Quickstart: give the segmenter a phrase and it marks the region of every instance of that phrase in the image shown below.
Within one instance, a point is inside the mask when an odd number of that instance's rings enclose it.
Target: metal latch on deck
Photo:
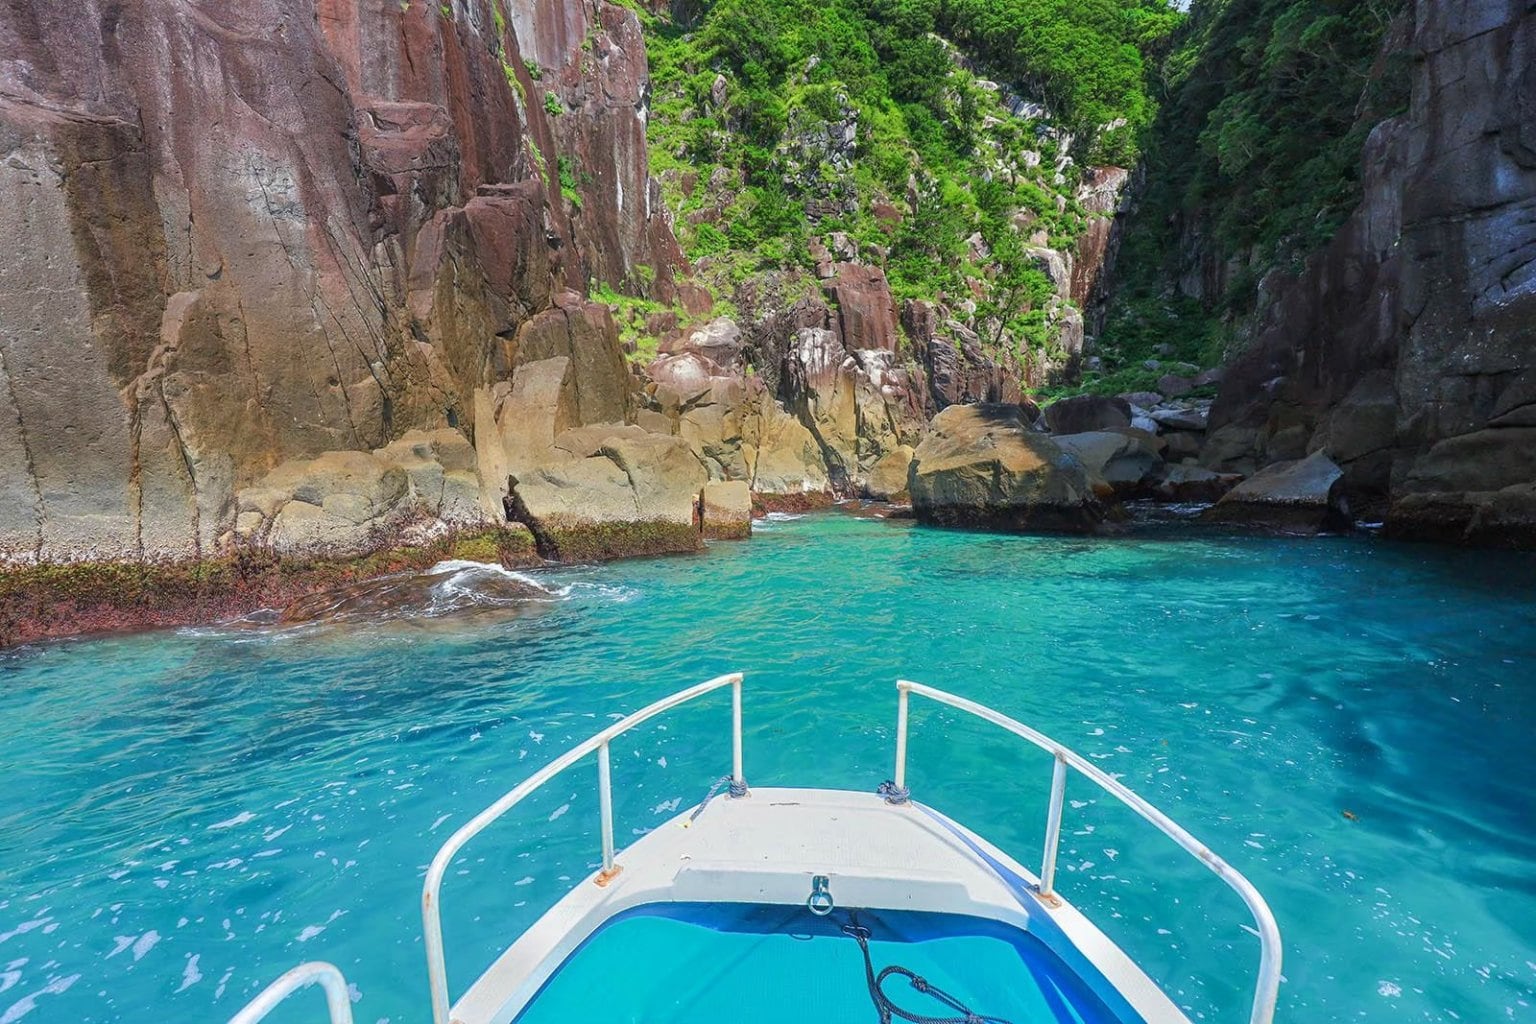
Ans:
[[[812,890],[806,902],[807,908],[815,915],[825,917],[833,911],[835,904],[829,889],[829,880],[827,875],[814,875],[812,881]]]

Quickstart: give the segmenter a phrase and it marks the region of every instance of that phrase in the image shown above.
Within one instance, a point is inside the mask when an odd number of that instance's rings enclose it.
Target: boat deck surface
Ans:
[[[464,1024],[508,1024],[569,956],[605,922],[631,908],[660,903],[716,903],[804,905],[817,875],[825,876],[837,908],[927,912],[983,918],[1026,930],[1042,940],[1079,976],[1112,980],[1103,995],[1118,1017],[1181,1022],[1186,1019],[1115,945],[1066,902],[1047,905],[1032,890],[1036,877],[982,839],[934,811],[915,803],[892,805],[876,794],[830,790],[763,788],[741,798],[715,797],[690,826],[686,812],[646,835],[617,855],[618,873],[605,881],[595,873],[580,883],[510,947],[454,1006],[453,1019]]]

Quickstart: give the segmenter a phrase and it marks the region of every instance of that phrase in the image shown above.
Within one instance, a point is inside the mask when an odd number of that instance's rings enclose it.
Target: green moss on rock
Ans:
[[[652,520],[599,524],[584,524],[573,527],[547,527],[546,531],[561,561],[574,562],[601,561],[619,558],[663,554],[694,552],[701,548],[701,536],[696,527],[664,520]]]
[[[498,563],[510,568],[532,565],[540,562],[532,533],[523,524],[510,524],[507,528],[490,530],[478,533],[457,535],[448,556],[454,559],[487,563]]]

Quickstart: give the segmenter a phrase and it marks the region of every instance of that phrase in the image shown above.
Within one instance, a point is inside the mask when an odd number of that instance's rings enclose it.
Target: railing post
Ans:
[[[1067,765],[1059,750],[1055,755],[1047,824],[1045,834],[1039,892],[1043,898],[1054,899],[1054,882],[1064,802]]]
[[[738,674],[732,684],[732,735],[733,751],[731,795],[735,796],[738,792],[743,792],[745,787],[743,756],[742,715],[742,678]]]
[[[598,884],[604,885],[617,873],[614,862],[614,839],[612,813],[610,744],[604,741],[598,748],[599,800],[600,806],[602,855],[602,870],[598,877]]]
[[[440,854],[429,867],[423,894],[424,945],[428,964],[430,1000],[434,1024],[449,1024],[450,1006],[440,911],[438,904],[441,882],[447,862]]]
[[[895,789],[899,792],[906,788],[905,779],[907,752],[908,730],[909,692],[907,687],[898,682],[898,709],[896,739],[896,748],[893,781]]]

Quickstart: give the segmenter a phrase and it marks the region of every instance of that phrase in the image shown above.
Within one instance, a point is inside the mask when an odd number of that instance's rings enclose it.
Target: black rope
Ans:
[[[856,917],[850,917],[850,922],[842,927],[843,933],[855,939],[861,950],[863,956],[869,993],[879,1016],[880,1024],[891,1024],[893,1016],[915,1024],[1011,1024],[1005,1018],[977,1014],[947,992],[932,985],[924,978],[901,966],[889,964],[876,975],[868,943],[871,931],[858,923]],[[893,975],[899,975],[908,979],[913,989],[942,1003],[957,1012],[958,1016],[936,1017],[909,1012],[896,1005],[884,991],[884,982]]]
[[[893,780],[886,780],[877,787],[877,794],[883,797],[888,804],[898,805],[907,803],[910,799],[910,788],[903,786],[898,788]]]

